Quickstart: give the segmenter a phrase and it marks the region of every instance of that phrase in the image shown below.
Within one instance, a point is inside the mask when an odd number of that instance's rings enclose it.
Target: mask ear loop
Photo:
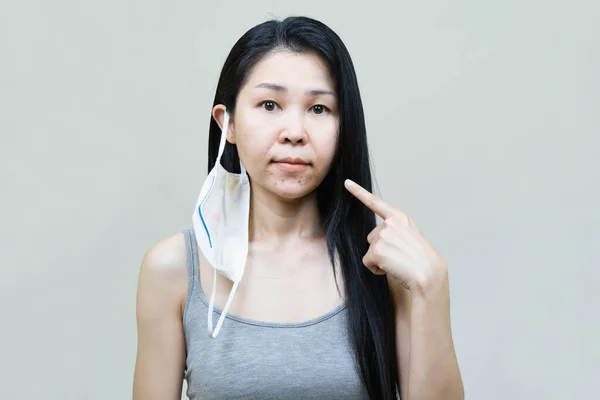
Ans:
[[[209,317],[208,322],[208,332],[210,338],[215,339],[218,335],[223,324],[229,308],[236,293],[239,282],[234,282],[233,286],[225,306],[220,316],[216,327],[213,332],[213,319],[214,307],[216,279],[216,275],[217,273],[215,268],[213,275],[213,288],[211,296],[209,303],[209,309],[208,313]]]
[[[223,154],[228,130],[230,116],[228,112],[226,110],[225,112],[223,124],[219,146],[218,155],[217,154],[216,166],[219,163]]]
[[[213,284],[209,303],[208,318],[208,333],[211,338],[216,338],[223,324],[228,311],[238,287],[238,282],[234,282],[233,286],[226,304],[218,321],[215,329],[213,331],[213,322],[214,306],[216,294],[217,269],[213,267]],[[218,153],[216,163],[220,163],[221,158],[224,150],[228,129],[230,116],[226,110],[225,112]],[[240,166],[243,174],[247,173],[240,161]]]
[[[216,288],[216,268],[213,267],[213,283],[211,292],[211,296],[209,302],[209,308],[207,316],[208,320],[208,329],[207,327],[209,337],[213,337],[214,330],[213,329],[213,319],[214,307]]]
[[[209,303],[208,318],[208,331],[209,337],[215,339],[218,335],[223,324],[229,308],[237,290],[239,282],[234,282],[234,283],[227,301],[220,316],[216,326],[213,331],[213,319],[217,277],[217,269],[213,267],[213,284]],[[227,135],[230,116],[226,110],[221,135],[218,155],[216,162],[219,163],[223,154]],[[241,175],[245,178],[247,177],[247,172],[240,159],[239,163]]]

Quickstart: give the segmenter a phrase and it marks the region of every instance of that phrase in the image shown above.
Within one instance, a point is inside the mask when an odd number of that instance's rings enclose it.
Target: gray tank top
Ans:
[[[187,384],[187,395],[190,400],[233,399],[368,399],[368,395],[360,377],[350,344],[346,325],[347,311],[345,303],[327,314],[309,321],[298,323],[275,323],[250,320],[228,313],[219,336],[215,339],[208,338],[207,327],[208,299],[200,285],[198,249],[193,229],[184,230],[187,251],[189,288],[183,318],[184,329],[187,351],[185,377]],[[215,306],[216,320],[222,311]]]

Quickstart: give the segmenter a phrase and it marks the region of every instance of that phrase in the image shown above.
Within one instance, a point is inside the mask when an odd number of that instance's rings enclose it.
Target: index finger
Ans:
[[[346,179],[345,184],[346,189],[366,206],[382,218],[385,219],[395,214],[396,210],[391,206],[381,199],[368,191],[356,183],[349,179]]]

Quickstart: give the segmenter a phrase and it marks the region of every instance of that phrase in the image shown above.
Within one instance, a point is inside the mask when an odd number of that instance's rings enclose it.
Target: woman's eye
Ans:
[[[277,106],[275,102],[271,101],[266,101],[262,103],[262,107],[267,111],[273,111],[275,110]]]
[[[313,112],[316,114],[320,114],[324,113],[327,109],[327,107],[323,105],[316,105],[312,107]]]

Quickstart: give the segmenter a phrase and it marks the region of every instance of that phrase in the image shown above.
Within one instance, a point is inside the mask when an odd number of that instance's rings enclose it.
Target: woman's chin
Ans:
[[[291,201],[305,197],[311,193],[316,188],[311,185],[297,180],[288,180],[273,183],[269,188],[273,194],[285,200]]]

